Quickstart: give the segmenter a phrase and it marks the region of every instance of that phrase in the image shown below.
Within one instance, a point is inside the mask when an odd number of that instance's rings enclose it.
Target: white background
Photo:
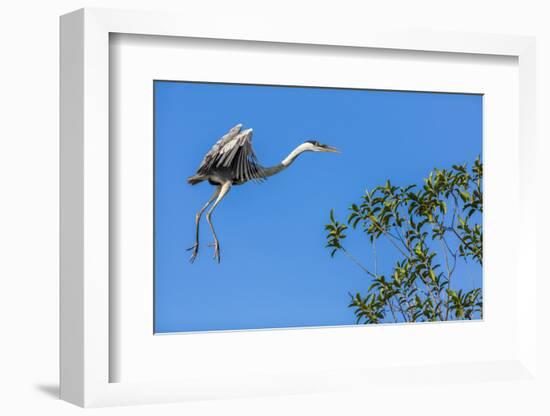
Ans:
[[[545,9],[545,1],[465,0],[459,1],[332,1],[274,1],[268,2],[234,0],[225,2],[141,1],[53,1],[24,1],[4,3],[0,13],[1,64],[0,115],[0,183],[2,194],[0,209],[0,277],[5,284],[0,292],[0,304],[3,330],[0,346],[0,412],[7,415],[30,414],[77,414],[83,410],[57,400],[58,346],[58,46],[58,15],[85,6],[175,10],[193,13],[207,20],[210,13],[222,13],[242,26],[256,15],[267,15],[284,25],[297,25],[307,30],[308,24],[326,22],[327,30],[337,30],[339,25],[366,25],[387,21],[389,26],[430,28],[449,30],[538,35],[539,186],[545,194],[539,201],[540,237],[549,233],[548,221],[542,217],[548,202],[548,143],[542,139],[549,137],[550,91],[550,12]],[[92,410],[100,414],[233,414],[344,414],[348,413],[423,414],[548,414],[550,407],[547,401],[550,384],[533,389],[529,382],[519,385],[502,382],[475,386],[463,383],[435,385],[427,391],[387,386],[387,393],[374,397],[367,391],[360,395],[343,392],[319,395],[250,399]],[[545,378],[549,373],[549,310],[539,301],[539,366]],[[545,239],[539,237],[540,259],[544,259],[549,247]],[[539,294],[550,293],[548,283],[544,280],[538,288]]]

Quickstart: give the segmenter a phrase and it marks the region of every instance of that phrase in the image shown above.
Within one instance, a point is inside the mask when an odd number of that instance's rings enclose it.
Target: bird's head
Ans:
[[[322,152],[327,152],[340,153],[340,151],[334,147],[326,144],[319,143],[318,141],[310,140],[305,142],[304,142],[302,146],[303,146],[305,151]]]

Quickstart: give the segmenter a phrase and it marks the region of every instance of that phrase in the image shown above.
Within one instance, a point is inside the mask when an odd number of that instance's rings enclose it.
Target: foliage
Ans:
[[[475,288],[469,291],[452,289],[457,286],[455,273],[457,261],[476,262],[481,268],[483,259],[482,241],[483,233],[481,221],[483,208],[482,182],[483,168],[479,156],[469,170],[467,165],[455,165],[450,169],[434,169],[424,181],[423,186],[410,185],[405,187],[395,186],[388,180],[385,184],[366,191],[358,204],[351,204],[346,222],[338,222],[332,209],[330,213],[330,223],[325,226],[327,233],[327,246],[332,257],[341,252],[357,265],[371,280],[366,294],[350,294],[351,299],[349,307],[354,308],[358,323],[438,321],[482,317],[482,288]],[[374,262],[374,269],[369,269],[345,248],[344,241],[351,230],[362,230],[368,239]],[[383,238],[390,242],[399,254],[392,271],[386,275],[378,273],[376,269],[376,242]]]

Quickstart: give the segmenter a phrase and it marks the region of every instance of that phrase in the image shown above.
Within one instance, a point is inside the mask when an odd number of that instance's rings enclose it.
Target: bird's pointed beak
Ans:
[[[332,146],[326,145],[323,147],[323,151],[328,152],[337,153],[341,153],[340,150]]]

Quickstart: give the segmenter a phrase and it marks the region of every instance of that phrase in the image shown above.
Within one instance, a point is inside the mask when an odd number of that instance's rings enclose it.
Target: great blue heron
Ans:
[[[259,164],[252,146],[252,129],[242,130],[242,124],[238,124],[227,132],[209,151],[205,156],[195,174],[187,179],[189,184],[194,185],[206,180],[216,188],[212,196],[198,212],[195,219],[196,232],[194,245],[187,250],[193,250],[190,261],[194,261],[197,255],[199,247],[199,225],[202,214],[212,202],[214,202],[206,216],[211,229],[214,240],[214,259],[220,262],[220,246],[212,222],[211,217],[214,210],[233,185],[240,185],[250,181],[262,181],[268,177],[278,173],[290,166],[301,153],[309,151],[316,152],[338,152],[337,148],[314,141],[307,141],[297,146],[280,164],[270,167],[264,167]]]

